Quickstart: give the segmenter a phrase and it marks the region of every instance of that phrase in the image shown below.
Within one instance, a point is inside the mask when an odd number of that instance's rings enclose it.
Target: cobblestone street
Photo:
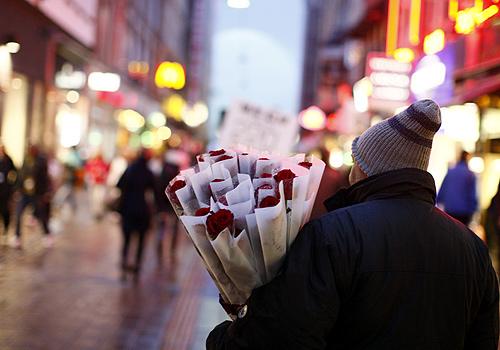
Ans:
[[[203,349],[206,336],[214,325],[224,319],[224,315],[217,303],[216,292],[198,257],[181,231],[177,263],[173,267],[166,259],[163,269],[158,266],[153,249],[153,235],[149,234],[143,270],[138,284],[130,280],[121,282],[119,270],[119,251],[121,235],[116,217],[109,216],[98,224],[81,214],[61,222],[60,233],[56,234],[55,245],[48,249],[43,247],[38,226],[25,226],[24,249],[18,250],[5,246],[0,247],[0,339],[0,349]]]

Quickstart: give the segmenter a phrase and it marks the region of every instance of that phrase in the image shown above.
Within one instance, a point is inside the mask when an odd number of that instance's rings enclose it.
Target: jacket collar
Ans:
[[[390,198],[411,198],[425,201],[433,205],[435,204],[436,192],[435,183],[431,174],[425,171],[414,168],[405,168],[391,171],[371,176],[347,188],[341,189],[333,196],[323,203],[329,212],[333,210],[371,200]]]

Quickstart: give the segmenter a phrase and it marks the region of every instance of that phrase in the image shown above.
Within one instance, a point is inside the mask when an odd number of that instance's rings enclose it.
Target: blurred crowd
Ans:
[[[17,249],[23,249],[23,234],[37,225],[43,234],[42,242],[47,249],[54,244],[54,225],[50,224],[51,217],[61,217],[65,212],[74,217],[80,209],[84,210],[88,208],[93,220],[99,222],[111,213],[118,213],[121,218],[120,223],[123,236],[120,265],[123,280],[130,274],[136,279],[140,274],[145,238],[150,226],[155,228],[155,248],[159,265],[164,261],[164,255],[173,263],[175,259],[179,225],[164,191],[169,182],[183,169],[190,165],[191,155],[182,149],[172,148],[167,151],[155,152],[146,148],[133,152],[127,150],[110,160],[105,159],[100,151],[85,159],[77,147],[70,148],[63,159],[44,151],[36,145],[29,145],[22,167],[17,168],[0,141],[0,211],[3,231],[1,235],[1,243]],[[135,246],[136,251],[133,257],[129,257],[130,246]],[[164,243],[166,235],[170,238],[168,243]]]

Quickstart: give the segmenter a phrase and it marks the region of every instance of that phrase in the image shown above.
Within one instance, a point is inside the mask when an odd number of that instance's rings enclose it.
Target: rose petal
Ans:
[[[195,213],[195,216],[204,216],[206,215],[210,212],[210,208],[208,207],[203,207],[198,209],[197,209]]]
[[[262,173],[260,176],[260,178],[271,178],[272,176],[272,174],[268,173]]]
[[[311,162],[303,161],[305,162],[301,162],[297,164],[308,169],[310,169],[312,167],[312,163]]]
[[[217,162],[223,161],[224,160],[231,159],[234,157],[227,155],[223,155],[217,159]]]
[[[260,203],[259,208],[263,208],[276,206],[280,201],[279,200],[279,199],[273,196],[266,196]]]
[[[221,149],[217,150],[209,151],[209,155],[212,157],[221,155],[225,154],[226,151],[224,149]]]

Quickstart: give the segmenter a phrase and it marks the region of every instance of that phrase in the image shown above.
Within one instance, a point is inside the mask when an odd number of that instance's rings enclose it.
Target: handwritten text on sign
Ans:
[[[271,153],[277,153],[286,154],[292,151],[297,136],[298,126],[297,119],[293,116],[245,102],[235,102],[230,107],[227,113],[222,127],[221,134],[220,143],[222,147],[232,148],[242,150],[250,150],[267,151]]]

